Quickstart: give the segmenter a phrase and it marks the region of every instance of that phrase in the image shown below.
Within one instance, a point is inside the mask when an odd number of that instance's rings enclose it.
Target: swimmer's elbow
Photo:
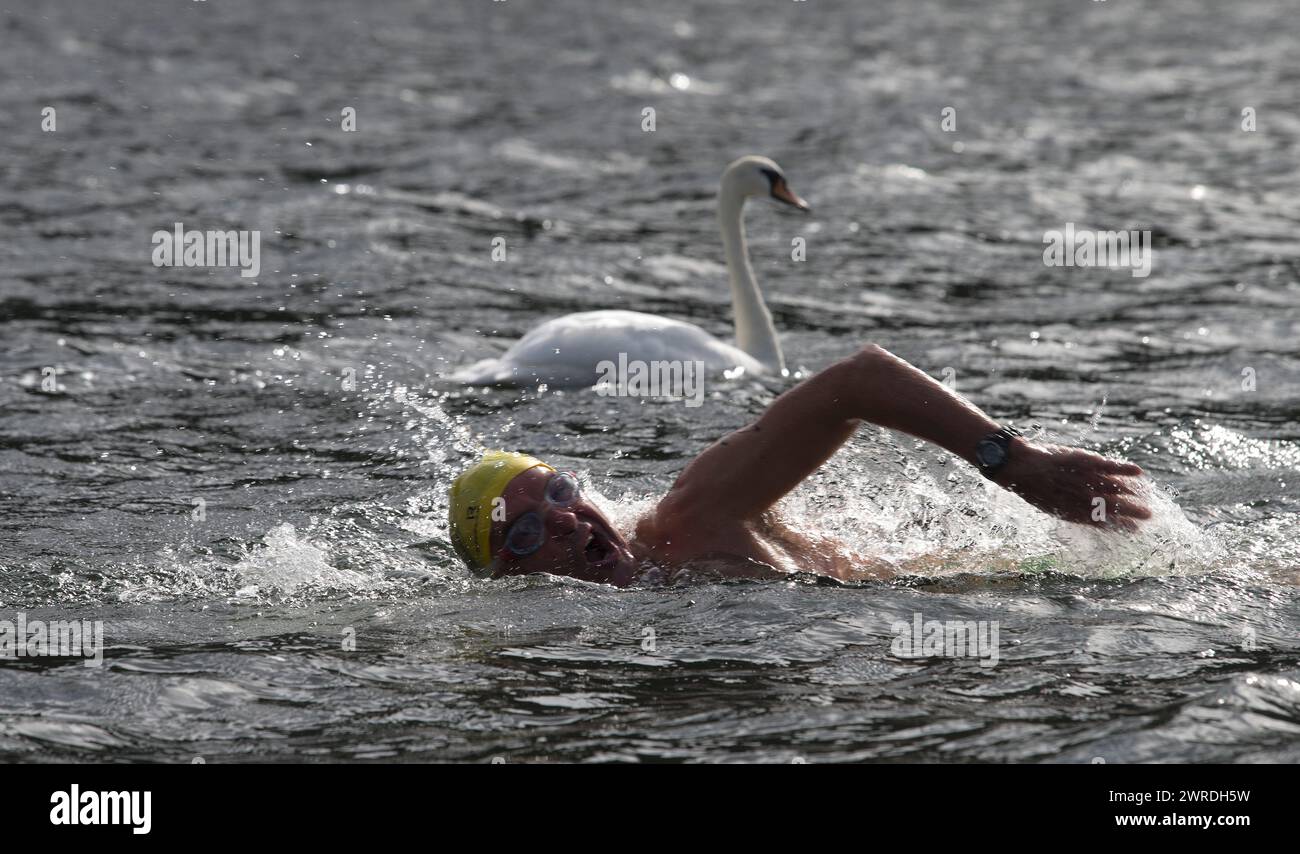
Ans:
[[[826,379],[836,399],[847,405],[853,418],[871,420],[869,411],[874,409],[882,397],[890,393],[891,383],[902,360],[877,344],[868,343],[827,370],[833,374]]]
[[[884,359],[893,357],[891,353],[875,343],[869,343],[862,346],[854,355],[854,359],[874,365]]]
[[[896,359],[891,353],[878,345],[873,343],[868,343],[860,348],[843,362],[852,378],[857,382],[877,376],[883,367],[890,361]]]
[[[866,344],[852,354],[833,363],[809,381],[807,391],[812,400],[819,400],[844,419],[860,420],[866,417],[861,410],[864,396],[877,385],[888,360],[893,358],[887,351],[875,344]],[[821,418],[832,413],[823,412]]]

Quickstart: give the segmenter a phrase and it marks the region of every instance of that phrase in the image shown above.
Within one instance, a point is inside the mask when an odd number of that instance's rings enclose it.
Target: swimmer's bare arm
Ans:
[[[699,529],[755,518],[831,458],[864,420],[913,435],[945,448],[973,465],[978,442],[1001,427],[979,409],[912,365],[875,345],[867,346],[784,393],[753,423],[719,440],[690,463],[656,510],[665,520]],[[1013,439],[1009,459],[994,480],[1041,509],[1069,521],[1094,524],[1094,497],[1105,497],[1106,520],[1127,528],[1151,515],[1125,478],[1141,475],[1141,468],[1079,449],[1035,444],[1023,439]]]

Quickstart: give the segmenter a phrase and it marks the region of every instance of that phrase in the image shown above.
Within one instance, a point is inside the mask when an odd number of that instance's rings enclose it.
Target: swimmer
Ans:
[[[724,577],[773,578],[796,572],[814,572],[847,581],[889,576],[889,564],[856,555],[836,541],[815,540],[786,528],[772,509],[776,502],[827,461],[865,421],[925,439],[976,466],[985,477],[1047,513],[1080,524],[1132,530],[1151,513],[1128,480],[1143,475],[1139,466],[1075,448],[1037,443],[1000,424],[920,370],[876,345],[869,345],[781,394],[756,421],[722,438],[697,456],[655,506],[635,523],[634,536],[626,540],[582,492],[575,478],[527,455],[492,450],[457,478],[450,490],[450,532],[453,545],[472,570],[492,578],[541,572],[619,586],[673,575],[685,565],[707,565],[710,572]]]

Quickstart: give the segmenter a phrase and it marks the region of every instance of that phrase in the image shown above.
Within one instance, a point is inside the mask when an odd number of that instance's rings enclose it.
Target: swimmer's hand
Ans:
[[[1142,476],[1143,470],[1135,464],[1109,459],[1092,452],[1066,446],[1034,444],[1021,439],[1012,442],[1008,463],[993,477],[995,483],[1017,494],[1036,507],[1067,521],[1099,527],[1116,527],[1129,531],[1135,530],[1139,520],[1150,519],[1151,512],[1128,479]]]

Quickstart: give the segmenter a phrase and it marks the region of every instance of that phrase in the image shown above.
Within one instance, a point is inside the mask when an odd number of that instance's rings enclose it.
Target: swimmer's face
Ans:
[[[491,534],[492,553],[498,557],[494,577],[542,572],[602,583],[627,583],[637,566],[625,540],[618,534],[604,514],[581,493],[568,506],[559,506],[547,500],[547,488],[555,472],[536,466],[516,476],[503,493],[506,520],[493,523]],[[535,512],[544,524],[545,532],[541,547],[528,556],[513,556],[506,547],[507,534],[520,517]]]

